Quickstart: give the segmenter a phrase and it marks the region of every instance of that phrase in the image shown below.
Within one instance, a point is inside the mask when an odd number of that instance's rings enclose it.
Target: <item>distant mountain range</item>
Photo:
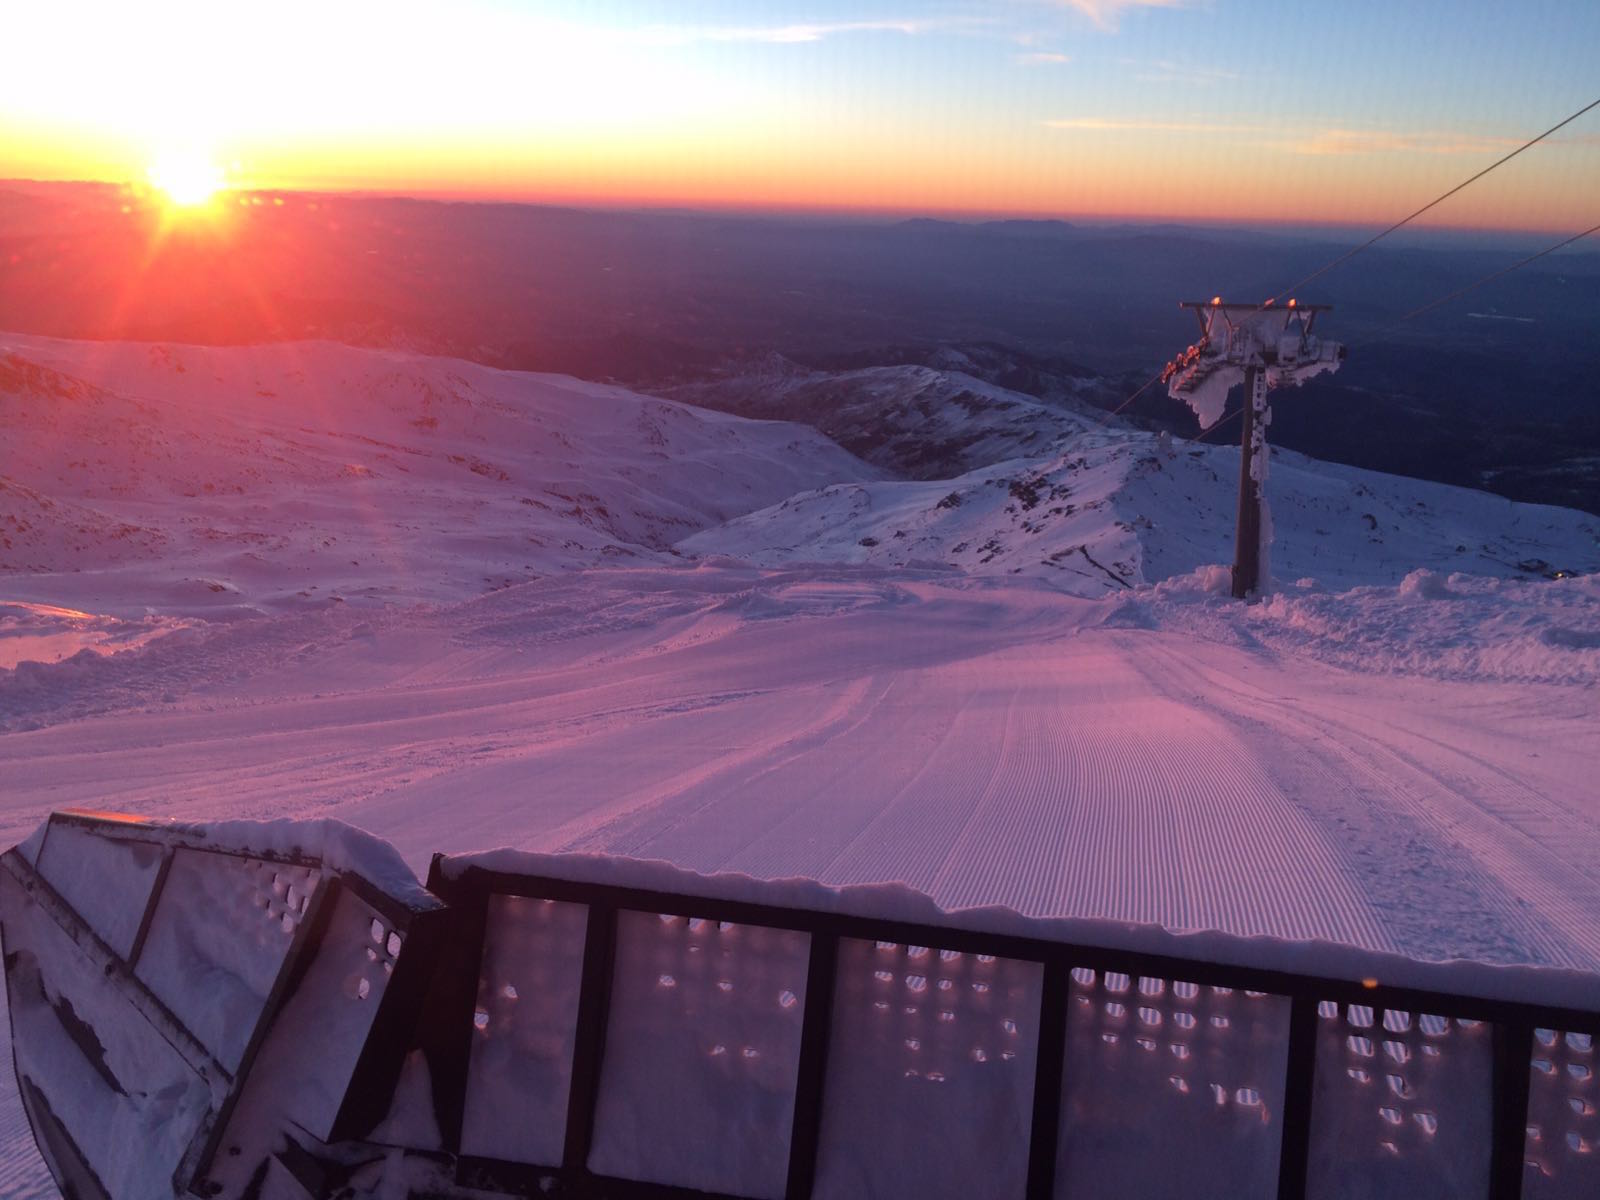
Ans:
[[[316,339],[458,357],[497,367],[564,373],[745,412],[751,402],[731,380],[765,372],[773,355],[817,373],[919,364],[942,370],[950,350],[970,360],[951,369],[1051,406],[1116,407],[1192,340],[1195,330],[1176,302],[1195,298],[1264,299],[1329,262],[1361,239],[1350,231],[1208,229],[1177,226],[1092,226],[1049,220],[871,222],[652,212],[618,212],[290,193],[243,196],[223,221],[168,225],[135,198],[103,185],[0,185],[0,328],[63,337],[229,344]],[[1428,242],[1385,241],[1318,279],[1306,298],[1334,304],[1323,332],[1351,346],[1346,368],[1280,404],[1274,438],[1316,457],[1600,511],[1600,347],[1592,333],[1600,308],[1600,253],[1555,254],[1410,322],[1403,315],[1518,261],[1531,241],[1438,235]],[[1126,413],[1131,419],[1182,434],[1195,432],[1191,416],[1151,388]],[[824,385],[789,392],[807,402]]]

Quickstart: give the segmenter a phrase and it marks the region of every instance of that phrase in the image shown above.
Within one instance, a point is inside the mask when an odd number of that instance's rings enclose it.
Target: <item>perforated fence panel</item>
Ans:
[[[623,911],[618,918],[616,955],[590,1165],[598,1173],[750,1197],[781,1198],[785,1190],[796,1091],[810,938],[805,933],[678,915]]]
[[[587,906],[542,899],[499,895],[489,898],[481,971],[474,1013],[462,1141],[463,1153],[525,1164],[559,1164],[562,1159],[588,915]]]
[[[131,960],[150,896],[157,885],[164,862],[164,848],[149,842],[110,840],[78,825],[60,824],[49,828],[36,865],[39,873],[118,957]]]
[[[238,1068],[321,878],[318,870],[180,847],[173,854],[170,870],[156,900],[148,934],[135,967],[135,974],[230,1072]]]
[[[202,1195],[215,1200],[466,1200],[542,1194],[625,1200],[998,1197],[1063,1200],[1116,1195],[1272,1200],[1591,1197],[1600,1194],[1599,1008],[1548,1005],[1149,953],[841,909],[819,890],[738,881],[737,898],[698,891],[707,881],[655,865],[579,867],[685,885],[681,891],[435,861],[427,895],[399,875],[215,844],[202,830],[55,817],[35,863],[14,851],[0,858],[0,907],[19,1085],[37,1140],[63,1189],[86,1200]],[[759,901],[767,893],[818,897],[817,906]]]
[[[1534,1038],[1526,1135],[1524,1196],[1532,1200],[1568,1200],[1600,1196],[1600,1083],[1596,1077],[1597,1060],[1594,1034],[1537,1027]]]
[[[1114,1195],[1167,1195],[1268,1200],[1276,1196],[1289,1039],[1289,1001],[1284,996],[1078,967],[1072,973],[1056,1196],[1068,1198]]]
[[[44,910],[21,904],[22,885],[11,874],[0,872],[0,902],[6,911],[5,946],[14,1053],[20,1088],[36,1114],[32,1117],[41,1146],[53,1168],[65,1167],[75,1141],[88,1171],[111,1196],[153,1195],[171,1183],[193,1136],[211,1110],[214,1096],[207,1080],[142,1013],[127,1011],[116,991],[106,984],[107,960],[77,940]],[[52,1131],[67,1144],[52,1147]]]
[[[1323,1003],[1319,1008],[1315,1093],[1313,1103],[1309,1198],[1327,1200],[1356,1195],[1382,1195],[1463,1200],[1489,1196],[1493,1077],[1491,1030],[1484,1022],[1368,1005]]]
[[[916,944],[847,938],[840,941],[816,1180],[817,1196],[972,1194],[974,1189],[992,1197],[1024,1196],[1041,1007],[1041,964]]]

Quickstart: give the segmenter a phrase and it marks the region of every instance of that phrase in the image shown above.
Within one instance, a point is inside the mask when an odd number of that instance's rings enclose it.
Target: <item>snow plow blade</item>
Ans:
[[[424,889],[387,845],[336,823],[186,825],[65,812],[0,860],[0,912],[17,1081],[39,1149],[67,1198],[305,1200],[363,1197],[1100,1197],[1592,1197],[1600,1185],[1594,1035],[1600,1032],[1600,980],[1563,971],[1417,962],[1345,948],[1022,917],[1000,908],[947,913],[911,890],[697,875],[655,862],[506,853],[435,859]]]

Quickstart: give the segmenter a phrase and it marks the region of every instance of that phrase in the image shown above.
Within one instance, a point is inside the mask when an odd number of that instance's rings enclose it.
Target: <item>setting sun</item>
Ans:
[[[174,204],[183,207],[192,207],[206,204],[224,185],[224,173],[203,155],[192,153],[173,153],[164,156],[151,165],[148,173],[151,183]]]

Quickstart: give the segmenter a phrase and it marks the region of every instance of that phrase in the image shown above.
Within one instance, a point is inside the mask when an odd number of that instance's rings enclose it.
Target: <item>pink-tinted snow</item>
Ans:
[[[505,846],[660,858],[693,869],[844,884],[903,881],[949,908],[969,906],[1336,943],[1405,956],[1600,970],[1600,816],[1591,779],[1600,754],[1600,591],[1588,580],[1513,580],[1519,559],[1593,552],[1593,518],[1283,457],[1274,461],[1275,566],[1292,583],[1249,610],[1216,596],[1232,483],[1224,450],[1162,452],[1153,437],[1108,432],[1083,448],[935,484],[887,482],[806,430],[691,411],[604,388],[330,347],[294,348],[307,364],[351,385],[312,389],[321,406],[284,414],[297,366],[267,352],[186,351],[181,375],[156,347],[103,351],[25,338],[15,344],[51,388],[1,463],[32,534],[3,579],[1,618],[32,637],[91,632],[141,643],[0,671],[0,841],[18,842],[52,809],[77,806],[188,819],[338,817],[390,839],[415,871],[434,853]],[[52,439],[79,428],[48,405],[98,405],[142,448],[129,465],[57,451]],[[28,1197],[47,1187],[13,1091],[0,1100],[0,1194]],[[206,406],[220,394],[231,440],[216,450]],[[248,463],[239,494],[216,491],[239,462]],[[1048,498],[1024,511],[1010,483]]]

